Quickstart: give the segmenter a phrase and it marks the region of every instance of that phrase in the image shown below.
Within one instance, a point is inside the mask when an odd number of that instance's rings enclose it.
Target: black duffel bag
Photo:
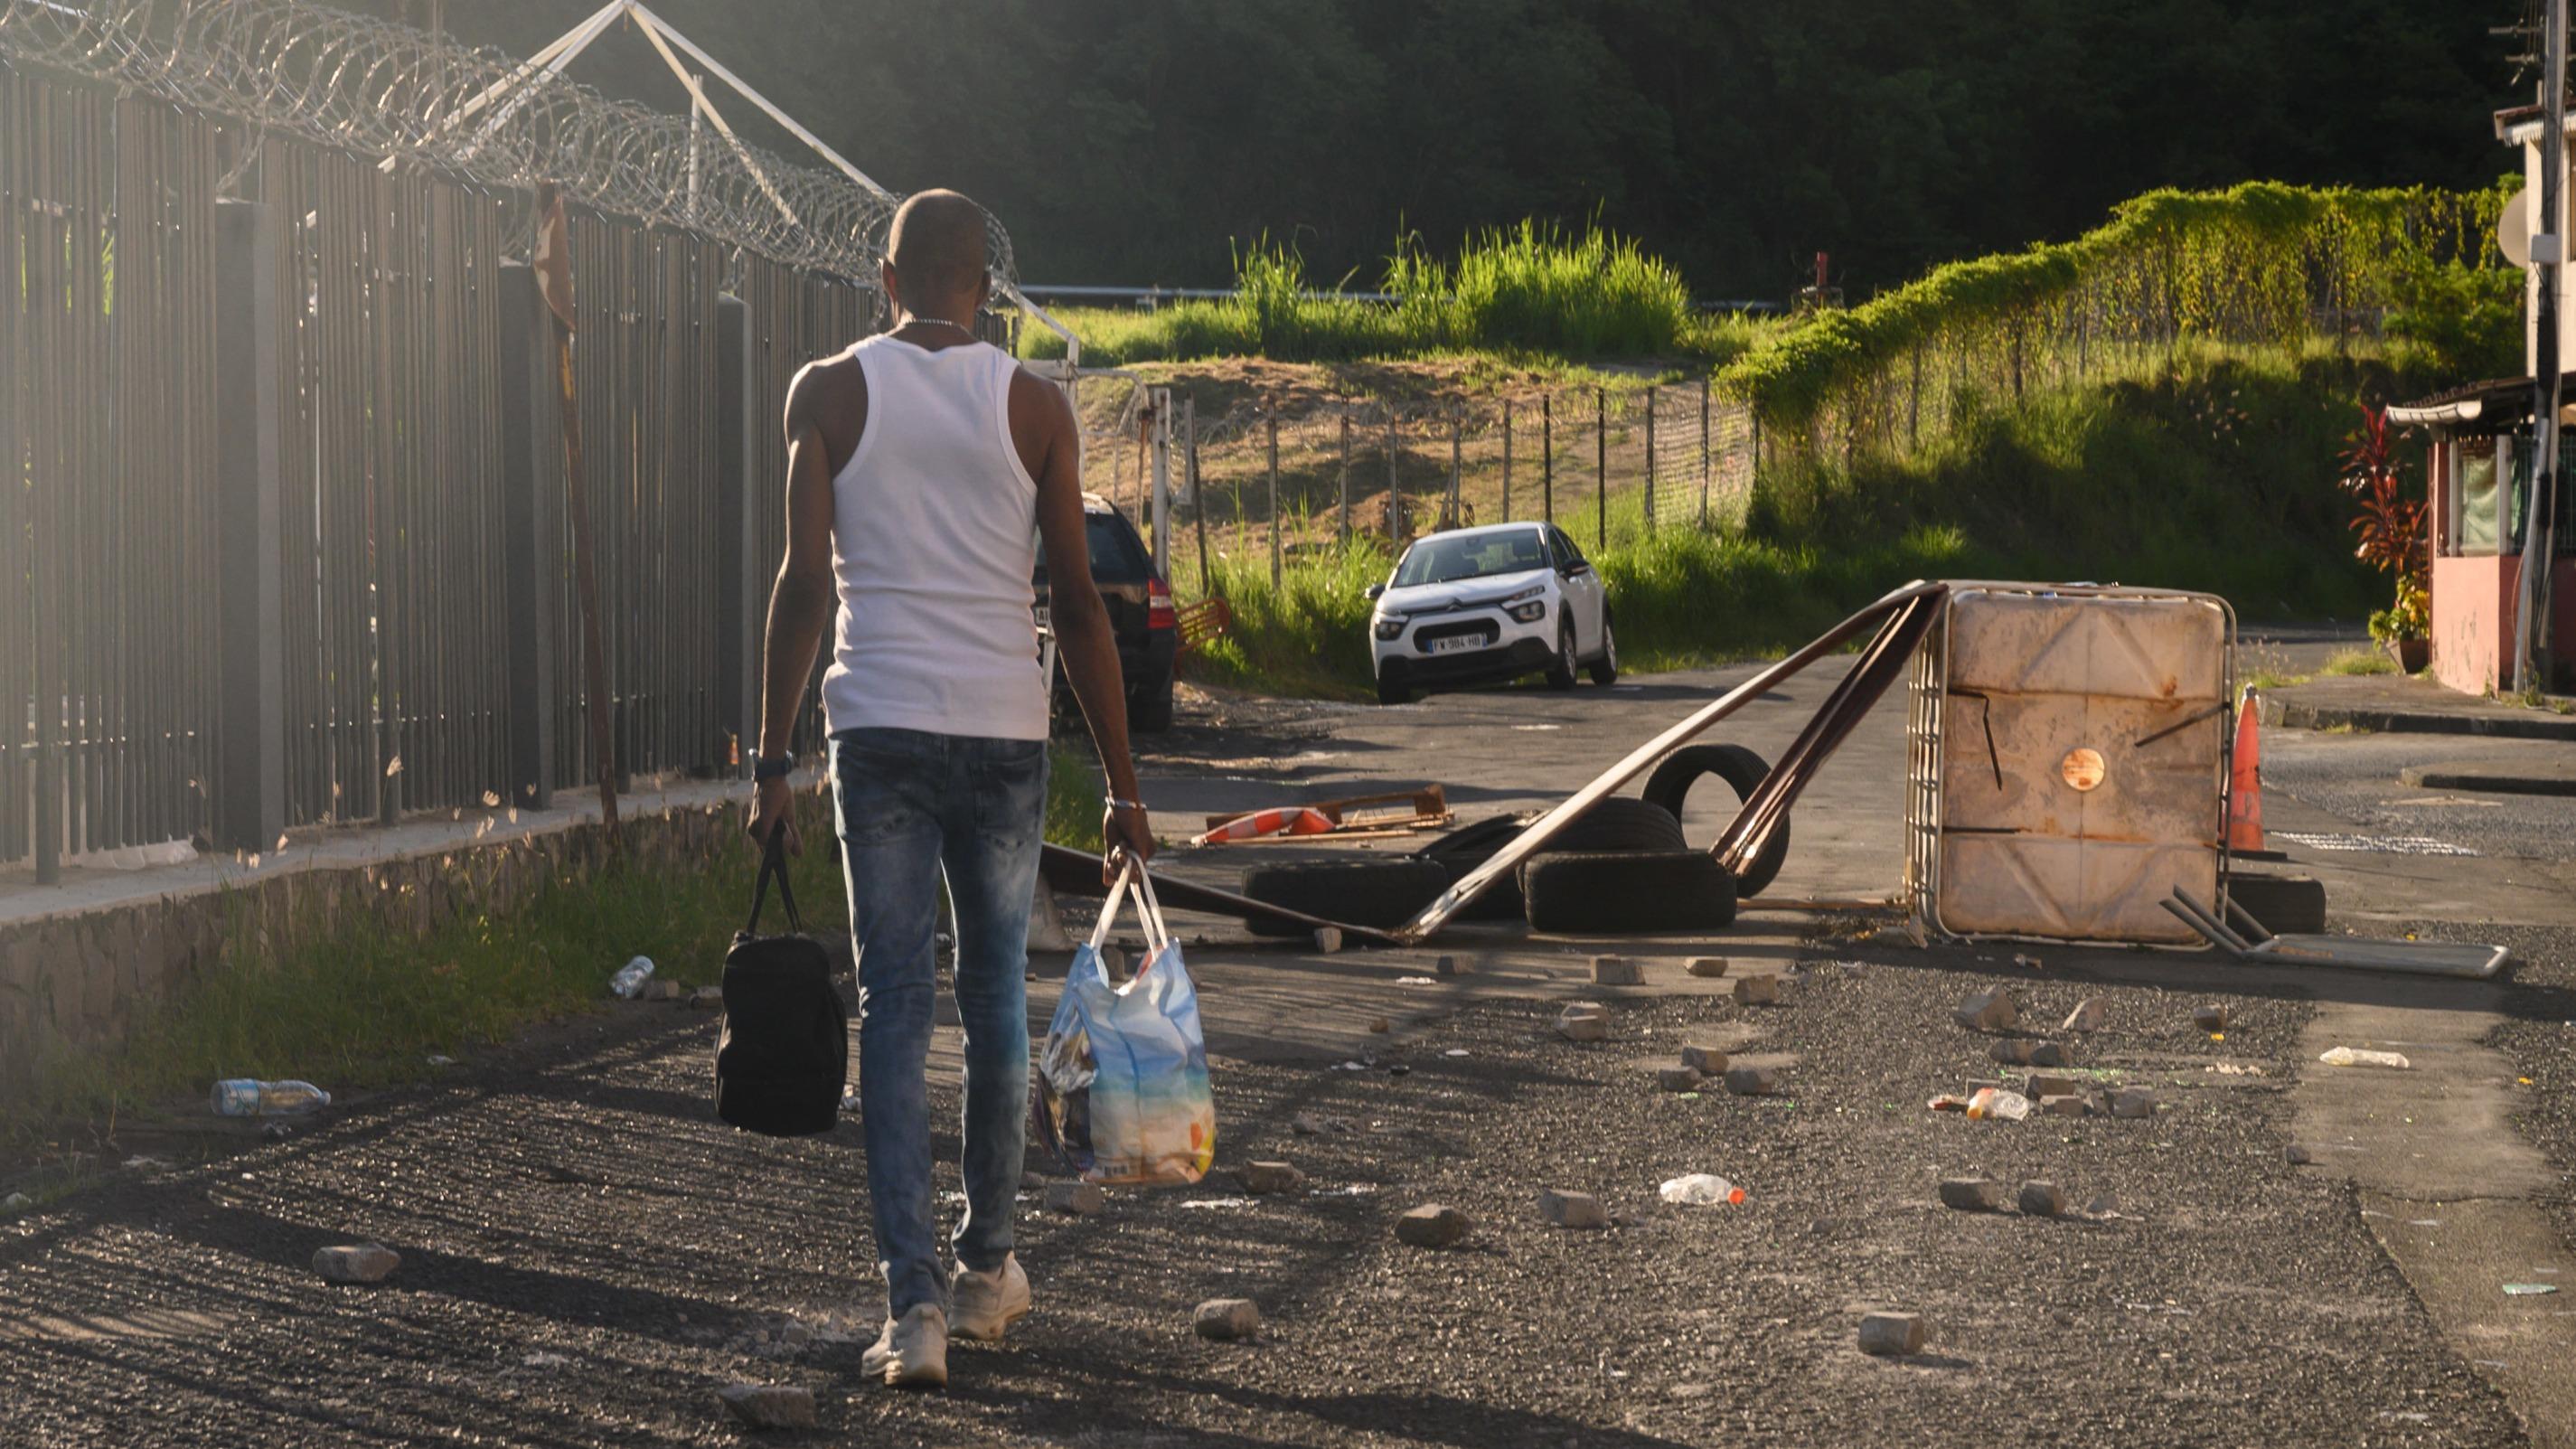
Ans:
[[[768,840],[750,919],[728,950],[722,981],[724,1015],[714,1058],[717,1116],[736,1127],[772,1136],[815,1135],[833,1129],[847,1076],[848,1014],[834,985],[829,955],[820,943],[806,934],[790,888],[781,829]],[[771,877],[775,876],[792,934],[764,937],[757,933]]]

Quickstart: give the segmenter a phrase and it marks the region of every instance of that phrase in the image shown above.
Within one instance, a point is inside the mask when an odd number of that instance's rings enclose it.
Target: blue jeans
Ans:
[[[832,765],[859,985],[861,1112],[875,1241],[893,1318],[922,1302],[946,1302],[934,1236],[926,1064],[934,1018],[934,944],[941,870],[945,869],[956,921],[955,994],[964,1037],[963,1177],[968,1204],[952,1240],[958,1260],[977,1272],[996,1269],[1013,1248],[1013,1208],[1022,1175],[1030,1063],[1025,987],[1026,937],[1042,838],[1047,765],[1046,742],[954,736],[899,729],[862,728],[834,735]]]

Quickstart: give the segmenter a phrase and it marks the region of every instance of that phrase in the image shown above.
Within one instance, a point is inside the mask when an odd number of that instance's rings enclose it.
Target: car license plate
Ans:
[[[1431,641],[1429,647],[1431,653],[1436,654],[1467,651],[1482,646],[1483,640],[1478,636],[1460,636]]]

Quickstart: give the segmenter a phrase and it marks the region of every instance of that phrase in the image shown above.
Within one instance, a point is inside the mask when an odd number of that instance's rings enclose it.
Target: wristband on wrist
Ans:
[[[754,754],[753,776],[754,782],[764,782],[771,779],[783,778],[792,773],[794,766],[793,754],[769,755]]]
[[[1107,798],[1105,802],[1108,808],[1115,810],[1119,809],[1143,811],[1147,808],[1141,801]]]

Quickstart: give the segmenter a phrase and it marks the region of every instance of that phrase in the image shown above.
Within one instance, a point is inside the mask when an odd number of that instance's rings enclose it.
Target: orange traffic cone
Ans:
[[[2260,785],[2259,704],[2256,691],[2249,686],[2243,693],[2238,710],[2231,771],[2230,798],[2225,845],[2230,852],[2261,852],[2266,850]]]
[[[1251,839],[1283,833],[1294,836],[1328,833],[1336,828],[1331,818],[1313,809],[1305,807],[1276,807],[1239,816],[1194,838],[1191,843],[1195,846]]]

